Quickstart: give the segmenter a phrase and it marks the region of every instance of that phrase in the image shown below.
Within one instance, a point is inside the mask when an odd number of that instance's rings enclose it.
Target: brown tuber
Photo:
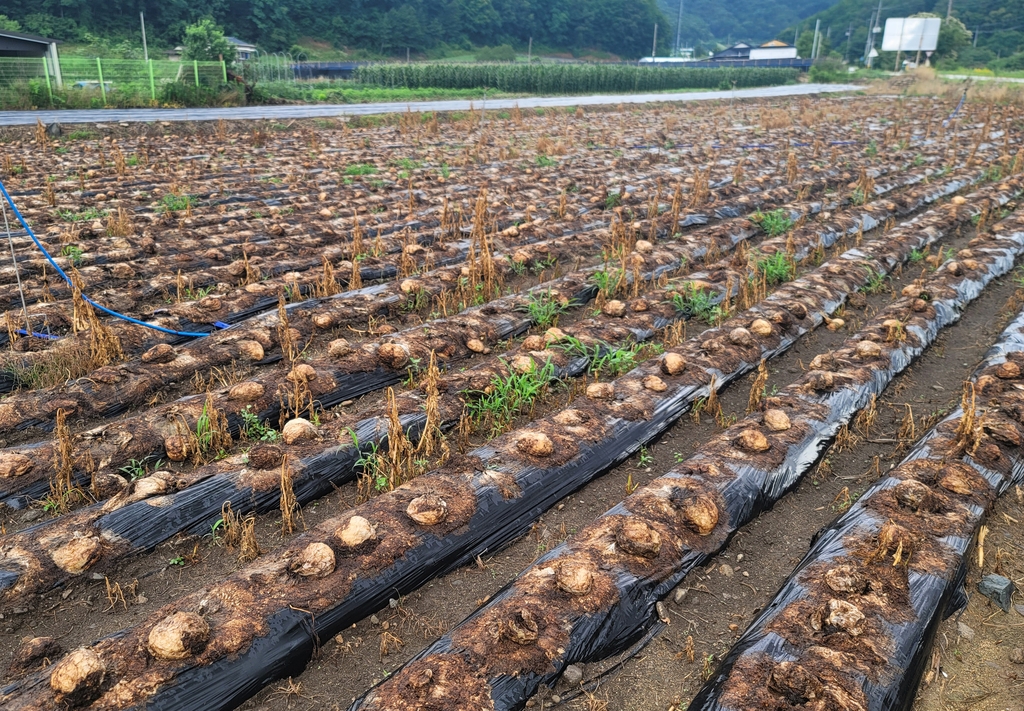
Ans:
[[[756,319],[751,323],[749,331],[760,337],[766,337],[772,335],[772,326],[770,322],[764,319]]]
[[[487,348],[483,341],[476,338],[467,340],[466,347],[469,351],[476,353],[487,353]]]
[[[624,315],[626,311],[626,306],[622,301],[616,300],[610,300],[603,306],[602,311],[605,315],[613,317],[620,317]]]
[[[587,386],[586,391],[586,396],[591,399],[609,400],[615,398],[615,390],[613,384],[605,382],[593,383]]]
[[[97,562],[102,553],[102,544],[99,538],[95,536],[77,536],[50,552],[50,556],[57,567],[71,574],[80,574]]]
[[[438,496],[431,494],[426,494],[414,498],[407,507],[406,512],[410,519],[423,526],[432,526],[443,522],[447,515],[447,503]]]
[[[576,596],[587,594],[593,585],[594,571],[591,565],[567,557],[556,564],[555,573],[555,581],[558,588],[563,591]]]
[[[343,526],[337,528],[334,535],[341,544],[349,548],[355,548],[376,537],[376,532],[368,520],[360,516],[354,516]]]
[[[626,553],[645,558],[655,558],[659,555],[661,542],[660,534],[647,523],[635,517],[628,517],[623,520],[617,528],[615,536],[617,548]]]
[[[939,485],[950,492],[961,495],[971,495],[973,488],[970,479],[960,471],[954,469],[940,479]]]
[[[377,357],[378,361],[387,367],[398,370],[405,367],[409,361],[409,354],[407,349],[400,344],[396,343],[385,343],[380,345],[377,351]]]
[[[1019,365],[1011,361],[1007,361],[995,367],[994,372],[998,378],[1006,380],[1020,378],[1021,372]]]
[[[855,349],[855,353],[858,358],[865,359],[878,357],[881,355],[882,349],[880,345],[874,341],[862,340],[857,345]]]
[[[766,451],[770,448],[770,444],[765,435],[758,430],[752,429],[745,429],[736,437],[735,444],[741,449],[751,452],[761,452]]]
[[[827,570],[823,577],[825,583],[834,593],[861,593],[867,588],[867,582],[862,572],[853,566],[843,564]]]
[[[698,495],[686,499],[682,506],[682,515],[687,526],[702,536],[709,535],[713,531],[719,520],[719,507],[711,497],[704,495]]]
[[[299,363],[290,371],[286,377],[287,380],[294,383],[306,383],[315,380],[317,376],[316,370],[308,364],[304,363]]]
[[[328,346],[328,353],[331,358],[341,358],[352,352],[352,348],[349,342],[343,338],[339,338],[330,342]]]
[[[165,343],[161,343],[147,350],[141,357],[142,362],[147,363],[167,363],[173,361],[176,356],[174,349],[171,345]]]
[[[165,451],[167,456],[171,461],[180,462],[185,460],[188,455],[188,441],[186,437],[178,435],[172,435],[164,440]]]
[[[96,652],[84,647],[75,650],[55,665],[50,675],[50,687],[58,696],[58,702],[71,706],[83,705],[93,700],[99,695],[106,670],[102,660]]]
[[[811,624],[812,628],[819,631],[827,626],[833,628],[840,629],[852,636],[859,636],[864,630],[865,617],[858,607],[844,600],[831,599],[823,610],[819,610],[812,613]]]
[[[683,357],[677,353],[671,352],[666,352],[660,360],[660,367],[663,373],[670,375],[680,375],[685,369],[685,361]]]
[[[766,427],[772,431],[785,431],[791,428],[791,422],[789,417],[783,410],[777,409],[769,409],[764,414],[763,420]]]
[[[282,439],[286,444],[291,445],[301,441],[313,439],[316,437],[316,429],[311,422],[303,418],[295,418],[286,423],[281,432]]]
[[[258,341],[252,340],[241,340],[236,343],[239,354],[248,360],[253,361],[261,361],[264,357],[264,348]]]
[[[334,571],[336,562],[334,552],[327,544],[320,542],[314,542],[307,546],[290,566],[290,571],[299,576],[316,578],[325,577]]]
[[[519,451],[529,456],[536,457],[548,457],[554,452],[554,446],[552,440],[545,433],[533,431],[528,431],[521,434],[517,440],[516,445]]]
[[[513,642],[520,645],[527,645],[535,643],[539,636],[537,623],[534,619],[532,613],[527,609],[521,609],[515,613],[504,623],[502,631],[503,636]]]
[[[648,375],[642,379],[642,384],[645,389],[655,392],[663,392],[667,390],[667,384],[659,377],[655,375]]]
[[[537,335],[530,335],[523,340],[522,345],[522,349],[526,351],[537,351],[544,350],[547,344],[543,336]]]
[[[908,479],[898,483],[893,489],[894,496],[900,505],[913,511],[925,510],[930,512],[935,506],[934,497],[930,488],[925,483],[912,479]]]
[[[147,648],[153,657],[164,660],[179,660],[200,652],[208,643],[210,630],[207,622],[196,612],[175,612],[159,622],[151,629],[147,642]]]
[[[752,347],[756,342],[751,333],[748,329],[742,327],[738,327],[731,330],[729,334],[729,339],[734,344],[743,347]]]
[[[511,360],[509,366],[512,371],[519,374],[525,374],[533,372],[536,368],[535,360],[532,357],[524,355],[516,355]]]
[[[260,383],[252,381],[245,381],[232,386],[228,392],[228,399],[234,401],[252,402],[263,396],[265,392],[265,387]]]

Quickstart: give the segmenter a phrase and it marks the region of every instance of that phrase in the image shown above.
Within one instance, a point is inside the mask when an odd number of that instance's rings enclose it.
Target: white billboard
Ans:
[[[882,51],[895,52],[895,51],[914,52],[919,51],[930,52],[936,49],[941,23],[941,18],[887,18],[882,43]]]

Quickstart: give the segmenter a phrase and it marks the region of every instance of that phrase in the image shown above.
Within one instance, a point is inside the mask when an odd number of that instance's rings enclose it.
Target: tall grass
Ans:
[[[796,80],[798,70],[783,68],[674,68],[587,64],[553,64],[531,65],[499,64],[439,64],[377,64],[358,68],[356,78],[361,84],[389,87],[461,89],[488,87],[503,92],[557,94],[579,94],[595,92],[643,92],[679,89],[725,89],[784,84]]]

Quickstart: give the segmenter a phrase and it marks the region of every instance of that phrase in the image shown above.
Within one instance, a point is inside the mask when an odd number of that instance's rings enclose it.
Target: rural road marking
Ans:
[[[528,97],[516,99],[459,100],[355,104],[265,106],[177,109],[127,109],[8,111],[0,111],[0,126],[33,125],[39,120],[46,124],[182,121],[198,121],[222,119],[282,119],[399,113],[407,111],[420,112],[440,111],[445,112],[484,108],[491,109],[531,108],[661,102],[685,102],[723,99],[766,98],[853,91],[861,90],[861,86],[837,84],[799,84],[728,91],[544,97]]]

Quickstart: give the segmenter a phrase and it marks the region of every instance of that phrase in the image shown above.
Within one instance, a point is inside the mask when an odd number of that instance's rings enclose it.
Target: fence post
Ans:
[[[155,82],[153,68],[153,60],[149,58],[148,65],[149,77],[151,89],[151,97],[154,102],[156,101]]]
[[[102,70],[101,59],[97,57],[96,61],[98,70],[99,80],[102,95],[104,106],[107,106],[107,101],[105,87]]]
[[[46,83],[51,107],[52,108],[53,104],[53,100],[51,84],[49,72],[49,68],[46,56],[42,58],[43,61],[44,75],[46,79]]]
[[[221,61],[223,78],[223,82],[227,85],[228,81],[226,69],[226,62],[222,59]]]
[[[194,69],[195,87],[199,87],[198,60],[194,60]]]

